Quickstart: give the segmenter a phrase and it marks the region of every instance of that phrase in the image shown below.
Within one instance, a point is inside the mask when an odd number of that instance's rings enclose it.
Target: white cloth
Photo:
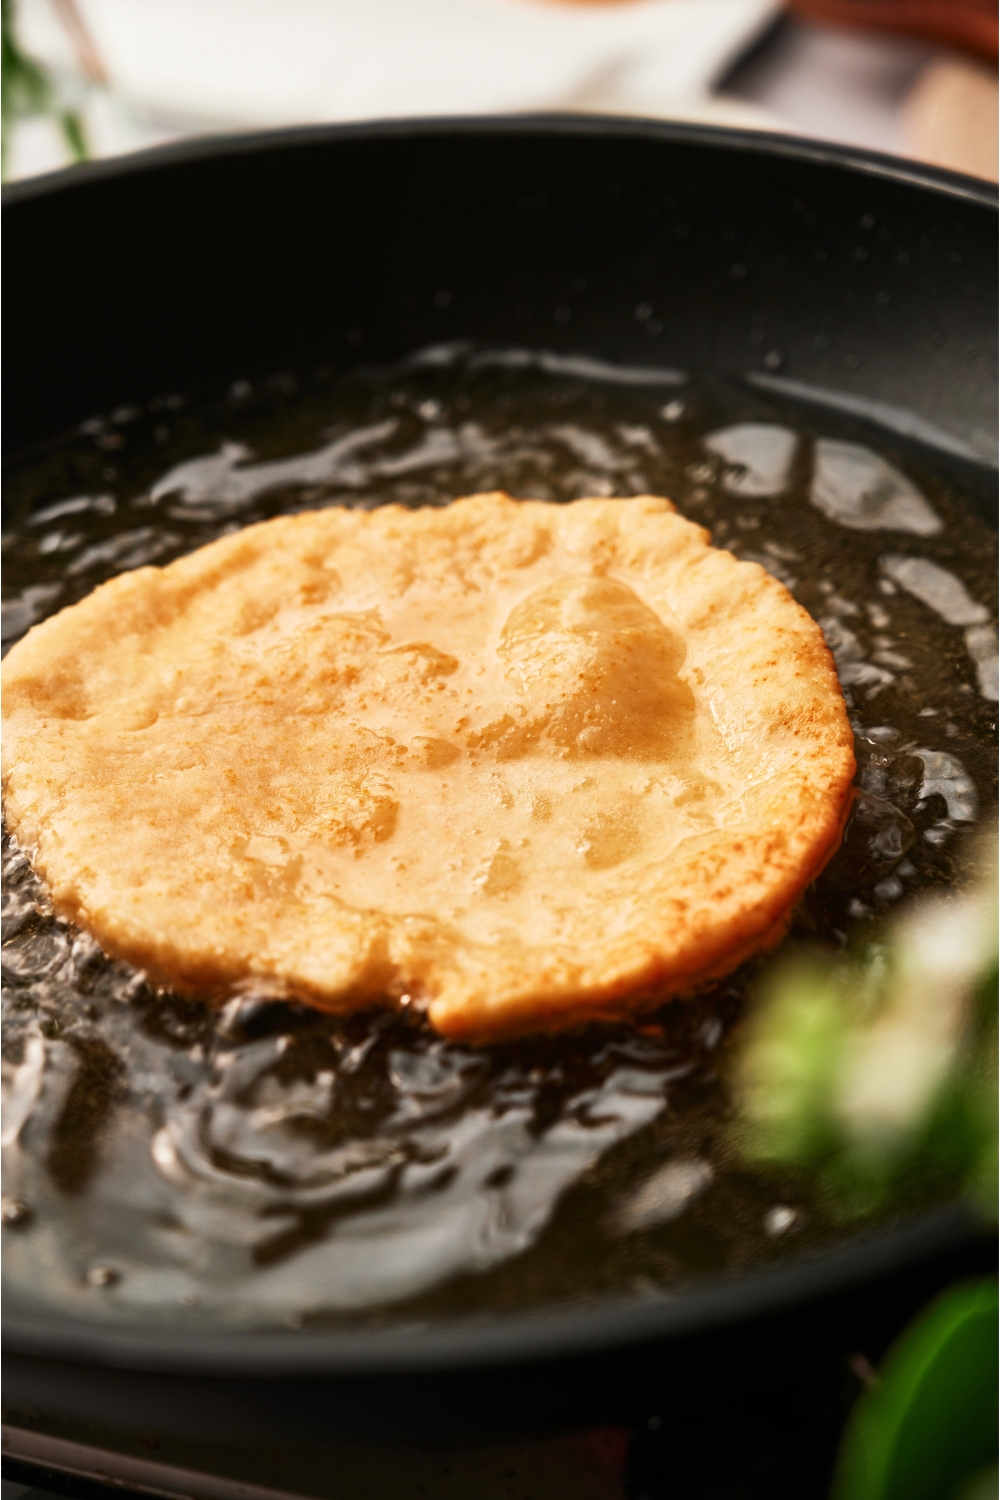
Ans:
[[[713,97],[712,89],[776,14],[778,0],[634,0],[630,3],[580,6],[545,0],[141,0],[79,0],[80,8],[112,78],[114,107],[92,96],[84,100],[86,119],[100,154],[191,131],[396,117],[558,110],[581,110],[772,125],[773,119],[753,104]],[[21,0],[18,10],[21,37],[26,48],[70,80],[76,67],[71,45],[48,0]]]

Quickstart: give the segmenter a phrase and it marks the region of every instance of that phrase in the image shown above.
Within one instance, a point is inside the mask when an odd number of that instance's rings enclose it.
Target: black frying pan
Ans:
[[[981,478],[991,459],[995,412],[995,190],[975,181],[868,154],[761,135],[639,122],[554,117],[310,129],[184,145],[15,186],[7,195],[7,454],[16,457],[93,414],[179,388],[195,394],[279,369],[392,361],[419,347],[466,338],[586,354],[610,361],[720,372],[822,391],[827,403],[932,443],[949,463]],[[8,1414],[15,1427],[126,1447],[139,1431],[240,1444],[322,1436],[484,1434],[595,1420],[632,1421],[666,1402],[681,1411],[788,1395],[819,1348],[847,1351],[863,1330],[873,1353],[942,1279],[989,1259],[989,1248],[960,1210],[939,1212],[810,1260],[655,1303],[623,1302],[479,1324],[254,1335],[105,1330],[22,1314],[5,1320]],[[632,313],[644,301],[657,307],[656,343]]]

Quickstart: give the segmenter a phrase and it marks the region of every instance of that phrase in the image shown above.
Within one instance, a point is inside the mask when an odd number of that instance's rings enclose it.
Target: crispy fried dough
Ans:
[[[438,509],[323,510],[253,525],[165,567],[130,571],[28,633],[3,665],[8,822],[50,887],[57,908],[161,983],[211,997],[243,988],[293,996],[334,1011],[413,996],[444,1035],[482,1039],[613,1015],[698,986],[777,938],[795,900],[838,845],[854,772],[852,737],[833,665],[819,629],[783,586],[756,564],[736,561],[661,498],[588,499],[561,506],[487,493]]]

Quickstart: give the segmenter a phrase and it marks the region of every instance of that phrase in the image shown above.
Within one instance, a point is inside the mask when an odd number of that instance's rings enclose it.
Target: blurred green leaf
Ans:
[[[57,92],[44,69],[22,50],[17,36],[14,0],[0,0],[0,128],[0,172],[5,178],[11,130],[18,120],[38,115],[51,117],[59,128],[72,159],[85,160],[90,154],[83,123],[77,111],[65,107],[57,98]]]
[[[997,1214],[997,1022],[996,903],[992,861],[986,860],[978,885],[957,895],[928,895],[901,911],[858,953],[843,955],[811,953],[783,959],[766,972],[749,1013],[735,1076],[734,1141],[743,1158],[760,1166],[804,1172],[827,1212],[847,1223],[883,1210],[964,1194],[989,1218]]]
[[[90,153],[82,121],[78,113],[74,111],[62,110],[58,116],[58,122],[68,149],[71,155],[75,161],[82,161],[89,158]]]
[[[847,1033],[843,996],[833,969],[807,958],[777,971],[766,1005],[757,1012],[752,1032],[752,1044],[745,1053],[742,1078],[744,1117],[752,1151],[759,1161],[806,1162],[821,1159],[835,1144],[835,1132],[830,1117],[833,1088]]]
[[[889,1353],[877,1384],[863,1393],[853,1411],[841,1451],[833,1491],[834,1500],[971,1500],[980,1494],[975,1486],[990,1482],[989,1465],[995,1461],[997,1449],[998,1357],[998,1291],[995,1279],[954,1286],[934,1301],[903,1334]]]

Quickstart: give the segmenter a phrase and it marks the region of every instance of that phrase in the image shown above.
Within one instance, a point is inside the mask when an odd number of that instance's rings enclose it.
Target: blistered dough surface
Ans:
[[[792,904],[838,843],[854,770],[851,732],[831,659],[817,625],[765,570],[709,546],[707,534],[656,497],[549,504],[489,493],[436,509],[322,510],[254,525],[167,566],[126,573],[28,633],[3,664],[7,819],[64,913],[160,982],[207,996],[256,987],[340,1010],[410,995],[444,1034],[479,1039],[616,1013],[722,974],[777,934]]]

